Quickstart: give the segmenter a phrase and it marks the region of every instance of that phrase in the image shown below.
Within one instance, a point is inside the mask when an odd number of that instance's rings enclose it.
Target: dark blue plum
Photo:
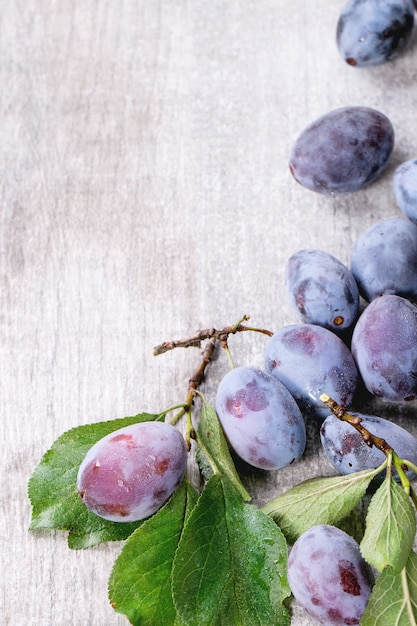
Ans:
[[[357,241],[353,249],[351,259],[351,271],[355,278],[362,296],[368,301],[384,294],[394,294],[413,299],[417,298],[417,226],[407,219],[403,218],[390,218],[376,223],[364,232]]]
[[[305,610],[323,626],[359,625],[370,595],[371,587],[369,572],[356,541],[343,531],[333,526],[325,525],[317,525],[302,534],[295,543],[289,555],[287,571],[289,584],[294,597]]]
[[[310,414],[325,418],[330,413],[320,400],[320,396],[325,392],[339,404],[344,407],[350,406],[356,389],[358,375],[356,366],[352,355],[347,347],[339,337],[329,330],[316,325],[306,324],[296,324],[283,327],[267,341],[265,349],[265,369],[285,385],[297,401],[301,409],[306,415]]]
[[[250,465],[265,470],[275,470],[286,466],[299,459],[305,450],[306,436],[304,419],[293,397],[283,384],[262,370],[252,367],[238,367],[228,372],[221,381],[217,392],[215,404],[217,413],[228,441],[237,454]]]
[[[378,467],[385,461],[385,454],[375,446],[371,447],[366,444],[359,432],[346,422],[339,420],[335,415],[329,415],[322,424],[320,432],[321,440],[325,453],[333,467],[342,475]],[[417,465],[417,439],[407,431],[391,421],[375,416],[370,416],[359,413],[350,413],[362,419],[361,424],[373,434],[384,439],[395,451],[400,457]],[[415,473],[408,469],[407,474],[410,480],[415,478]]]
[[[417,224],[417,159],[413,159],[402,163],[395,171],[393,179],[393,190],[396,201],[399,207],[406,217],[416,224]]]
[[[343,331],[349,328],[357,318],[359,306],[359,292],[354,277],[345,265],[335,257],[328,253],[317,249],[307,249],[299,251],[291,256],[287,262],[285,269],[285,283],[290,303],[302,322],[319,325],[335,332]]]
[[[414,24],[414,9],[412,0],[350,0],[342,12],[338,21],[336,38],[339,51],[341,56],[349,65],[361,67],[377,65],[394,59],[404,50],[410,39]]]
[[[316,120],[304,130],[295,142],[290,156],[289,165],[291,173],[300,184],[309,189],[324,194],[354,192],[365,187],[379,177],[387,165],[394,146],[394,131],[390,120],[382,113],[369,107],[351,106],[333,110]]]
[[[364,310],[357,322],[353,331],[351,349],[366,388],[373,394],[378,397],[395,402],[409,401],[414,400],[417,394],[417,307],[408,300],[396,295],[383,295],[371,302]]]

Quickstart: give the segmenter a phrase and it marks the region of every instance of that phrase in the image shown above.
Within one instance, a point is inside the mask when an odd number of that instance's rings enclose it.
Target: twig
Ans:
[[[320,399],[332,412],[339,420],[348,422],[350,424],[360,433],[365,443],[370,447],[374,446],[382,451],[386,455],[394,450],[384,439],[377,436],[372,433],[362,425],[362,418],[348,414],[343,407],[339,405],[331,398],[326,394],[321,394]]]
[[[213,338],[206,346],[202,354],[202,360],[199,367],[194,374],[189,380],[188,391],[188,397],[191,403],[193,398],[195,394],[195,390],[199,388],[202,383],[204,379],[206,369],[209,364],[212,360],[216,344],[216,342]]]
[[[189,380],[186,400],[184,405],[181,405],[180,411],[174,415],[170,421],[172,425],[176,424],[181,417],[185,414],[187,419],[185,440],[188,448],[190,447],[190,440],[195,438],[195,433],[191,419],[191,412],[193,401],[196,391],[202,383],[204,379],[206,368],[212,360],[216,344],[216,341],[212,338],[206,346],[202,354],[202,359],[198,368],[191,378]]]
[[[153,355],[157,356],[164,353],[179,347],[185,348],[194,347],[200,348],[203,341],[210,340],[219,341],[222,346],[223,347],[227,346],[228,337],[239,332],[250,331],[262,333],[272,337],[273,333],[271,331],[264,329],[260,329],[244,325],[241,323],[249,320],[249,316],[244,315],[238,323],[219,330],[212,328],[200,330],[188,338],[172,341],[164,342],[156,346],[153,350]]]

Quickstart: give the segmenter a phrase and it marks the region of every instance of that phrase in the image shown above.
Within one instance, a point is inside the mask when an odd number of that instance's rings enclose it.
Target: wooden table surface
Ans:
[[[117,0],[3,0],[0,14],[1,190],[0,221],[0,330],[1,334],[0,411],[2,422],[0,545],[1,565],[0,623],[12,626],[111,626],[127,622],[107,604],[107,578],[121,545],[112,544],[81,552],[68,550],[66,533],[31,534],[27,481],[42,455],[63,432],[77,425],[148,411],[158,412],[185,399],[188,380],[200,360],[200,353],[190,348],[153,358],[151,349],[161,341],[186,336],[201,328],[231,324],[249,313],[252,325],[272,329],[297,321],[284,295],[283,270],[289,254],[306,247],[322,248],[349,264],[352,245],[360,233],[381,218],[400,215],[391,190],[392,172],[400,162],[417,156],[417,37],[398,61],[370,69],[355,69],[341,62],[335,43],[336,24],[344,0]],[[364,191],[341,197],[322,196],[305,190],[292,179],[287,164],[293,140],[310,121],[331,109],[346,105],[370,105],[390,117],[396,131],[396,148],[384,177]],[[304,460],[282,472],[244,477],[256,503],[262,503],[306,477],[333,474],[317,443],[317,431],[311,428]],[[230,345],[236,365],[263,365],[264,337],[250,333],[233,338]],[[218,382],[229,367],[220,353],[202,390],[212,402]],[[415,407],[397,410],[399,421],[417,435]],[[315,623],[295,606],[292,624],[305,626]]]

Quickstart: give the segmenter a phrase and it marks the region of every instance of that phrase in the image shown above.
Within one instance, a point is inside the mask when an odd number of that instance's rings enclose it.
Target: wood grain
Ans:
[[[390,187],[393,170],[401,161],[416,156],[416,44],[395,63],[363,71],[343,65],[335,47],[335,24],[344,2],[264,0],[3,0],[0,16],[1,197],[0,214],[0,411],[3,437],[0,530],[2,569],[0,622],[12,626],[108,626],[127,623],[107,603],[107,578],[120,545],[107,545],[83,553],[68,550],[65,534],[41,535],[28,532],[30,513],[26,482],[44,452],[62,432],[76,425],[137,413],[142,410],[157,411],[184,399],[188,379],[200,359],[197,351],[178,351],[154,358],[151,349],[161,341],[180,338],[202,327],[230,325],[247,312],[253,324],[274,330],[294,320],[283,292],[283,266],[290,253],[304,247],[321,247],[348,263],[352,244],[360,232],[380,218],[399,215]],[[330,109],[349,104],[376,106],[392,119],[398,140],[388,173],[366,191],[346,197],[322,197],[302,189],[291,179],[286,162],[293,140],[311,120]],[[262,502],[308,476],[332,473],[318,446],[316,428],[311,425],[305,461],[278,474],[244,477],[257,503]],[[263,338],[245,335],[230,342],[236,364],[262,365]],[[218,380],[228,367],[222,354],[212,367],[204,391],[212,400]],[[398,412],[398,421],[417,435],[415,408]],[[297,626],[314,623],[295,606],[293,622]]]

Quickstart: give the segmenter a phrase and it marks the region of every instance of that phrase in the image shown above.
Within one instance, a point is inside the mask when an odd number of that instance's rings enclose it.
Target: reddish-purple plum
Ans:
[[[304,249],[295,253],[288,259],[285,269],[285,284],[290,303],[302,322],[319,325],[335,332],[343,331],[349,328],[357,318],[359,306],[359,292],[354,278],[349,269],[335,257],[324,251],[316,249]]]
[[[303,413],[316,415],[324,418],[328,416],[329,411],[319,399],[324,392],[345,408],[351,404],[357,385],[358,373],[352,354],[343,341],[334,333],[320,326],[308,324],[296,324],[283,327],[267,341],[265,349],[265,369],[287,387],[298,403]]]
[[[374,300],[366,307],[356,323],[352,337],[351,349],[366,388],[373,394],[378,397],[397,402],[414,400],[417,394],[417,307],[408,300],[396,295],[383,295]]]
[[[218,388],[215,404],[218,416],[230,445],[241,458],[254,467],[266,470],[280,469],[300,458],[304,451],[306,440],[305,423],[296,402],[287,389],[273,377],[261,370],[253,367],[238,367],[228,372],[223,378]]]
[[[359,547],[354,539],[338,528],[327,525],[317,525],[302,534],[295,543],[290,553],[288,561],[288,581],[294,597],[305,610],[323,626],[359,625],[361,617],[367,604],[371,590],[370,580],[365,562],[360,553]]]
[[[382,113],[372,108],[360,106],[351,106],[333,110],[313,122],[303,131],[295,142],[290,157],[289,164],[291,173],[300,184],[311,190],[325,194],[354,192],[366,186],[378,178],[386,167],[394,146],[394,131],[390,120]]]
[[[179,431],[169,424],[161,422],[142,422],[112,432],[94,444],[87,453],[79,469],[77,481],[77,488],[83,502],[92,512],[105,519],[117,522],[130,522],[144,519],[152,515],[169,499],[184,477],[187,460],[187,452],[184,440]]]

